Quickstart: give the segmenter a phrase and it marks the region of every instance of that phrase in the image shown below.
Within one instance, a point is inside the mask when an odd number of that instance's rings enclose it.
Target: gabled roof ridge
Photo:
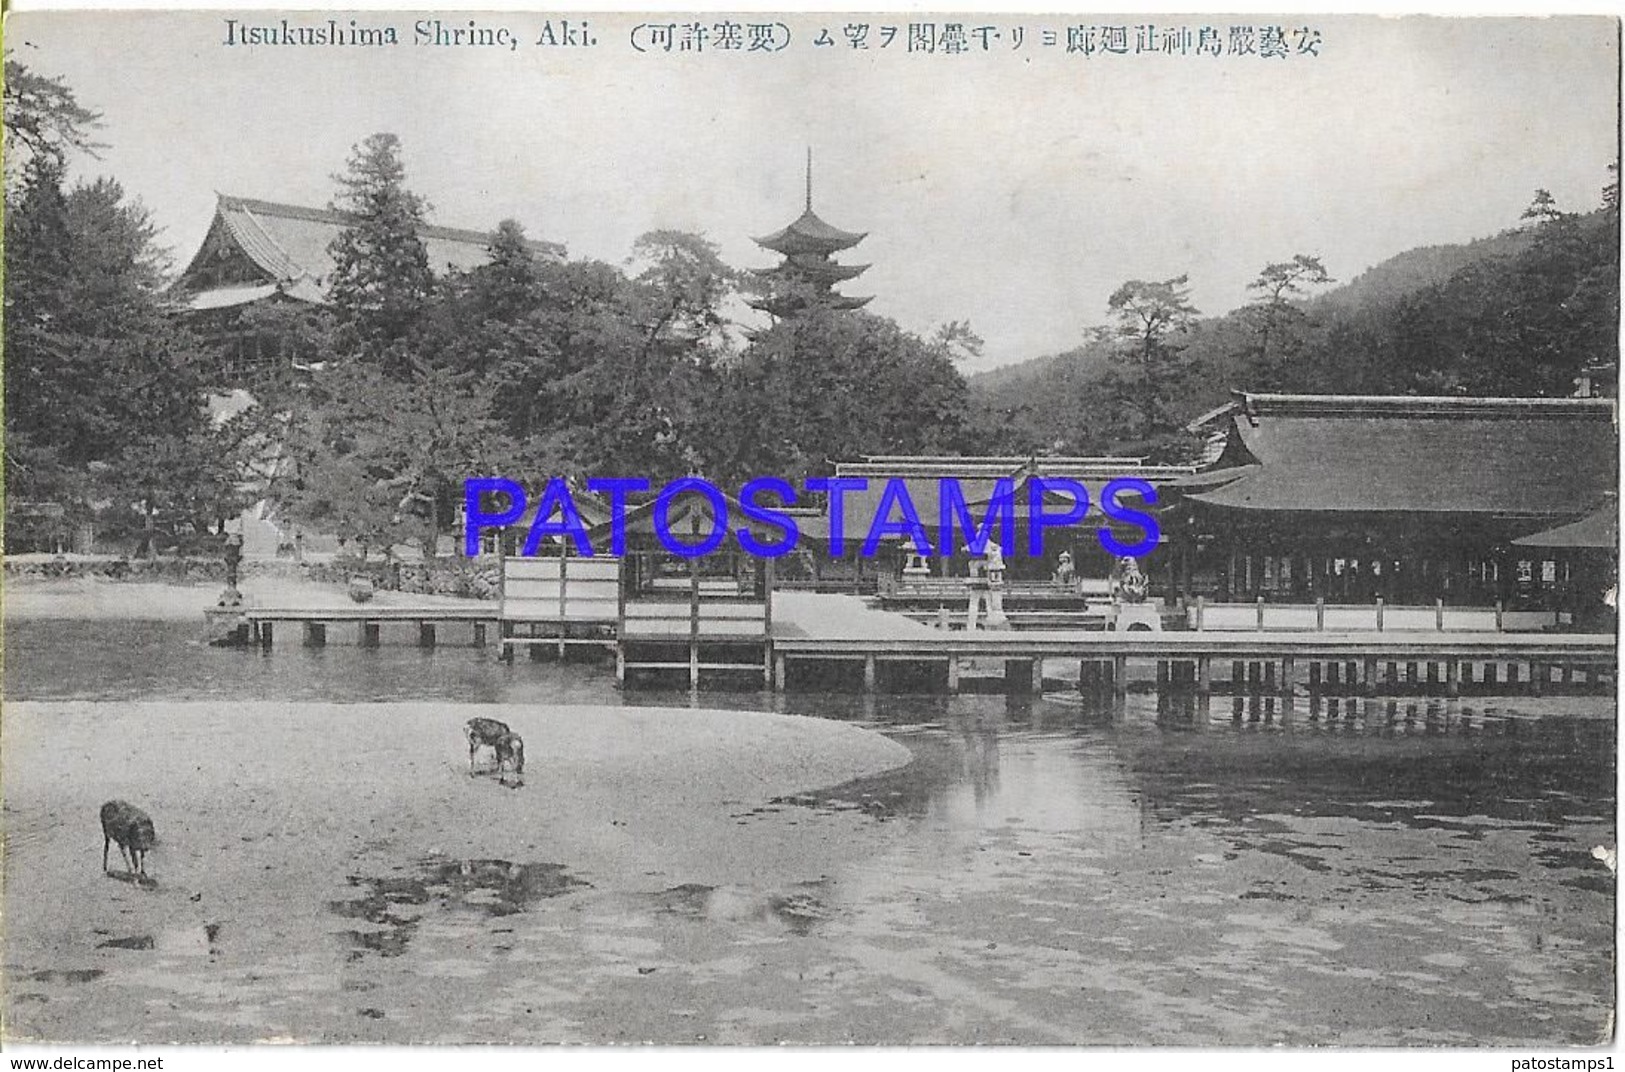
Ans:
[[[1291,417],[1368,417],[1510,419],[1523,419],[1560,413],[1573,417],[1585,413],[1596,417],[1613,416],[1616,401],[1605,398],[1377,395],[1331,395],[1272,393],[1257,393],[1234,390],[1232,400],[1196,417],[1185,428],[1193,432],[1233,415]]]
[[[329,208],[324,209],[217,193],[220,210],[234,210],[336,225],[347,225],[357,218],[355,214]],[[489,245],[496,228],[486,231],[424,223],[417,228],[419,236],[484,245]],[[536,252],[554,252],[559,248],[556,244],[541,239],[525,238],[526,244]]]
[[[1532,409],[1585,410],[1611,411],[1614,404],[1612,399],[1561,397],[1359,395],[1331,395],[1241,392],[1238,401],[1253,413],[1301,411],[1308,413],[1397,411],[1417,415],[1460,413],[1464,415],[1481,416],[1504,412],[1510,415],[1521,415]]]

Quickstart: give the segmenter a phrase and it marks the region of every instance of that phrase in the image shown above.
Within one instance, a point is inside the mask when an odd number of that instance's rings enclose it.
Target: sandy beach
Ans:
[[[811,816],[789,839],[773,827],[742,825],[735,818],[774,799],[877,773],[908,761],[907,749],[867,730],[825,720],[702,710],[429,705],[14,703],[6,708],[5,786],[8,1037],[33,1039],[192,1041],[343,1038],[365,1019],[339,997],[353,956],[411,930],[423,904],[369,910],[368,891],[421,881],[461,902],[503,905],[578,889],[639,895],[712,888],[789,889],[817,881],[865,847],[861,815]],[[97,808],[109,797],[135,801],[153,815],[161,841],[149,858],[150,887],[102,875]],[[504,719],[528,741],[525,785],[508,789],[487,773],[470,777],[461,724],[473,714]],[[405,1031],[410,1037],[478,1041],[475,1027],[427,1020]],[[398,1003],[432,1002],[445,979],[401,980]]]

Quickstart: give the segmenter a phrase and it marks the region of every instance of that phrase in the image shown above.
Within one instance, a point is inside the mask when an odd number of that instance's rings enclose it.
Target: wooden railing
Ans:
[[[1252,603],[1209,603],[1200,598],[1186,610],[1189,628],[1200,631],[1324,631],[1339,632],[1430,631],[1475,632],[1538,631],[1558,624],[1555,611],[1508,611],[1500,603],[1490,607],[1448,606],[1437,600],[1433,606],[1390,606],[1380,599],[1372,604],[1286,604],[1266,603],[1262,598]]]
[[[619,620],[621,559],[595,556],[591,558],[509,558],[504,561],[501,618],[508,622],[548,622],[562,624],[614,623]]]

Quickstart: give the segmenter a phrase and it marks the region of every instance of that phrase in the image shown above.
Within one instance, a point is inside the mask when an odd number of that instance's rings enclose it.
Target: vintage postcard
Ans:
[[[1612,1044],[1615,1027],[1620,25],[1615,19],[1103,14],[239,11],[14,12],[5,22],[3,1032],[6,1045],[345,1043],[1492,1049],[1543,1057]]]

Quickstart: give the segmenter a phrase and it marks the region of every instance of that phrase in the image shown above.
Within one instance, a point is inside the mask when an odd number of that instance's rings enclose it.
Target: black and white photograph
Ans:
[[[617,1047],[1078,1047],[1114,1051],[1365,1051],[1373,1061],[1469,1050],[1482,1067],[1612,1067],[1616,1013],[1620,20],[1610,17],[948,12],[11,10],[4,21],[3,909],[0,913],[0,1044],[51,1054],[284,1045],[282,1065],[313,1047]]]

